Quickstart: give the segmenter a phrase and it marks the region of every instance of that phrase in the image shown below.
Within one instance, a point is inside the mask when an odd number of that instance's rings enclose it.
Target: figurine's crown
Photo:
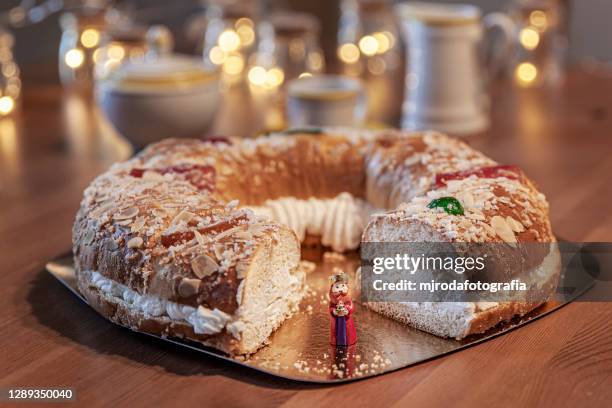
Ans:
[[[339,283],[343,283],[347,284],[349,283],[349,279],[348,275],[344,272],[340,270],[341,271],[335,271],[333,272],[335,273],[330,276],[330,283],[332,284]]]

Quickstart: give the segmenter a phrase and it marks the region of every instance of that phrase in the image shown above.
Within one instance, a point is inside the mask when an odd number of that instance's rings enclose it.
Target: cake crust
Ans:
[[[361,240],[379,239],[375,230],[395,225],[396,233],[408,224],[422,223],[450,241],[481,242],[554,242],[548,219],[548,205],[533,183],[521,175],[521,181],[506,174],[490,179],[477,177],[454,179],[439,187],[437,176],[497,166],[494,161],[459,141],[434,132],[408,133],[391,130],[372,132],[347,129],[326,129],[319,134],[277,134],[255,139],[176,140],[171,138],[149,146],[131,160],[116,164],[87,187],[73,229],[73,250],[80,291],[97,310],[112,321],[135,330],[191,339],[232,354],[255,352],[298,305],[304,291],[304,264],[300,265],[300,240],[294,231],[277,220],[259,216],[247,207],[286,197],[328,199],[346,193],[387,212],[371,219]],[[423,204],[433,196],[469,189],[484,189],[499,201],[495,206],[481,211],[478,218],[449,219],[446,215],[425,210]],[[467,334],[487,329],[500,319],[527,311],[532,306],[513,304],[484,311],[473,318]],[[474,195],[463,195],[466,206],[477,199]]]

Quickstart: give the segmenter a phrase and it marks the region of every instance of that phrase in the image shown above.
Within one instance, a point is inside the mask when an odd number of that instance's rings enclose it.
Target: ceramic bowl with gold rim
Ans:
[[[105,115],[117,130],[121,134],[137,147],[141,147],[158,140],[169,137],[185,138],[192,137],[200,137],[211,128],[219,105],[220,91],[219,74],[204,67],[200,59],[183,56],[173,55],[154,61],[130,62],[122,66],[106,79],[96,85],[96,97]]]
[[[366,105],[365,95],[362,84],[358,80],[344,76],[330,75],[319,75],[312,77],[302,78],[291,81],[288,85],[287,118],[290,126],[305,126],[309,125],[320,126],[360,126],[365,118]]]

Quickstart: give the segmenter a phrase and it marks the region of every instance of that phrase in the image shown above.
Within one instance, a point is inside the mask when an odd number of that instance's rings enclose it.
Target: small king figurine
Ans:
[[[333,274],[330,278],[331,285],[329,293],[330,333],[330,344],[337,346],[349,346],[355,344],[357,340],[356,331],[353,316],[353,304],[348,292],[349,284],[348,276],[341,271]]]

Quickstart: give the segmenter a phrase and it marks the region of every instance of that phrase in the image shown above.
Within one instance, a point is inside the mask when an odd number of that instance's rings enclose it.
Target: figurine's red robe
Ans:
[[[335,295],[330,293],[329,312],[331,316],[330,321],[330,342],[332,345],[343,346],[348,346],[356,343],[357,339],[356,331],[353,316],[353,305],[352,301],[348,295]],[[334,312],[340,300],[344,303],[344,307],[348,310],[348,314],[345,316],[336,316]]]

